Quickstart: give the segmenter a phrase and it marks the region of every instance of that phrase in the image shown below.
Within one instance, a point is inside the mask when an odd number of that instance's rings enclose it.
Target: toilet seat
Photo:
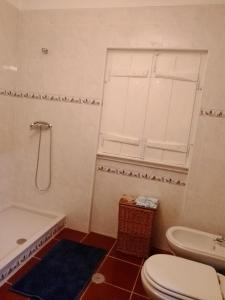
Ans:
[[[158,295],[167,296],[166,298],[166,300],[168,296],[168,299],[191,300],[195,300],[195,299],[181,295],[178,294],[166,289],[159,285],[151,279],[147,274],[147,277],[144,269],[143,267],[142,272],[142,277],[144,277],[145,281],[148,283],[149,287],[153,287],[155,291],[156,291]],[[163,297],[162,299],[164,299]]]
[[[220,283],[220,287],[223,299],[225,299],[225,276],[221,274],[218,273],[218,278]]]
[[[186,300],[223,300],[216,271],[211,267],[207,265],[195,262],[182,258],[169,255],[159,254],[152,256],[146,260],[142,270],[142,275],[149,286],[151,286],[158,291],[175,299]]]

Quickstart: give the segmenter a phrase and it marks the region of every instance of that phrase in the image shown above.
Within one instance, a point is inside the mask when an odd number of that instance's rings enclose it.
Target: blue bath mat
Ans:
[[[51,249],[45,257],[24,276],[11,287],[11,291],[36,299],[43,300],[73,300],[78,299],[79,294],[87,284],[99,264],[106,254],[105,250],[85,245],[67,240],[61,240]]]

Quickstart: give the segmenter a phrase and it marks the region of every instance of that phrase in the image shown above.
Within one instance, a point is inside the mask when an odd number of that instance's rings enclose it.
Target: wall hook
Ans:
[[[46,48],[42,48],[41,50],[43,54],[48,54],[49,50]]]

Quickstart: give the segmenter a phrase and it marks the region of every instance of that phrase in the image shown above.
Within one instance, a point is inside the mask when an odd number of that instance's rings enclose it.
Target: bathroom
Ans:
[[[66,215],[66,227],[82,233],[92,232],[108,237],[109,244],[117,237],[118,215],[118,201],[124,193],[132,195],[148,195],[159,199],[160,204],[155,220],[152,244],[154,248],[164,251],[169,250],[165,235],[167,229],[172,226],[181,225],[216,234],[225,234],[224,202],[225,152],[225,143],[223,138],[225,133],[225,81],[225,0],[104,0],[63,0],[52,1],[48,0],[0,0],[0,132],[0,173],[1,177],[0,192],[0,207],[5,207],[11,202],[21,205],[26,205],[37,210]],[[142,162],[136,159],[105,155],[100,151],[99,142],[104,105],[107,58],[117,51],[147,52],[149,56],[156,51],[182,51],[199,53],[203,56],[204,66],[199,101],[194,120],[194,134],[190,144],[191,154],[184,165],[148,162]],[[48,191],[40,192],[35,185],[35,170],[37,161],[38,139],[38,131],[30,129],[30,125],[36,121],[46,121],[52,125],[52,168],[51,185]],[[142,292],[135,292],[135,281],[131,287],[115,284],[109,285],[106,278],[104,285],[105,295],[113,295],[113,291],[124,290],[115,299],[145,300],[147,296]],[[48,181],[49,168],[48,159],[48,129],[43,134],[44,155],[40,161],[39,182],[44,187]],[[23,297],[5,292],[3,299],[27,299]],[[103,299],[93,296],[84,296],[84,300],[91,300]],[[136,115],[137,124],[141,122],[141,117]],[[52,96],[61,100],[51,100]],[[136,177],[137,172],[144,177]],[[180,120],[186,116],[178,115]],[[136,283],[140,279],[134,276]]]

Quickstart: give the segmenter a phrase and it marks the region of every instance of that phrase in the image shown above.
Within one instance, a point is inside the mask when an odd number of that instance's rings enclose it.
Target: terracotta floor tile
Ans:
[[[102,235],[92,232],[87,235],[87,236],[83,241],[83,243],[89,245],[105,249],[109,251],[112,247],[116,239]]]
[[[147,300],[145,299],[151,300],[155,300],[153,299],[149,299],[148,297],[144,297],[136,294],[132,294],[132,296],[130,300]]]
[[[141,265],[143,260],[143,258],[139,258],[134,256],[128,255],[116,250],[116,243],[110,252],[109,255],[110,256],[126,261],[139,265]]]
[[[28,300],[28,297],[22,296],[15,293],[9,291],[10,285],[6,284],[4,284],[0,289],[0,299],[3,300]]]
[[[147,296],[147,295],[143,287],[141,279],[141,272],[138,276],[138,279],[135,286],[134,291],[135,292],[143,296]]]
[[[39,262],[39,260],[35,258],[31,258],[31,260],[30,260],[17,272],[10,278],[9,278],[8,282],[12,283],[12,284],[16,282],[18,279],[24,275],[35,265]]]
[[[60,239],[58,240],[65,239],[66,239],[74,241],[79,242],[85,237],[86,233],[85,233],[78,231],[67,228],[63,229],[55,238],[56,239]]]
[[[134,265],[120,260],[109,257],[107,257],[106,260],[97,272],[101,273],[105,276],[106,280],[106,282],[122,288],[126,289],[130,291],[132,290],[139,271],[139,266]]]
[[[43,256],[45,256],[49,250],[51,250],[53,246],[55,246],[58,242],[59,241],[52,239],[54,240],[52,240],[48,243],[39,251],[35,254],[35,257],[39,258],[43,258]]]
[[[84,300],[129,300],[130,294],[129,292],[125,291],[111,285],[105,284],[96,284],[92,283],[88,288],[84,295],[79,299]]]

